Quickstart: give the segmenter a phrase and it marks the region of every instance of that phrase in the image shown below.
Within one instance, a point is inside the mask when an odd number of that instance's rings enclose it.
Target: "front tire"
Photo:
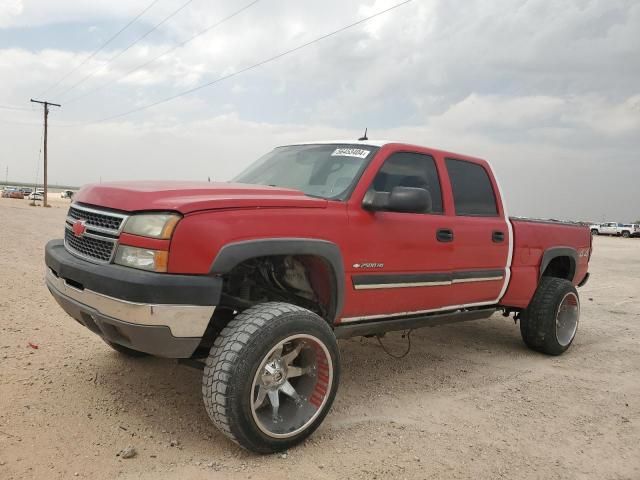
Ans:
[[[550,355],[559,355],[565,352],[573,341],[577,332],[580,310],[580,304],[577,290],[571,282],[565,279],[550,277],[543,277],[540,282],[532,300],[527,309],[523,311],[520,317],[520,325],[521,335],[526,345],[533,350]]]
[[[228,437],[243,447],[257,453],[270,453],[284,450],[300,443],[315,431],[328,412],[335,397],[339,381],[340,361],[336,339],[330,326],[320,317],[306,309],[285,303],[271,302],[252,307],[239,314],[224,328],[214,344],[207,359],[203,377],[202,392],[206,410],[214,424]]]
[[[592,235],[595,236],[599,235],[599,231],[596,229],[592,229],[591,232]]]
[[[622,237],[625,238],[629,238],[630,236],[630,232],[628,231],[623,231],[622,233]]]

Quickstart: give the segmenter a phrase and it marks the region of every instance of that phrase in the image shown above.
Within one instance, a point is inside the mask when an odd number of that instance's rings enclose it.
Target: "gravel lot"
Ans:
[[[366,479],[519,478],[640,479],[640,239],[596,238],[591,280],[581,291],[583,313],[577,339],[567,354],[555,359],[527,351],[512,320],[496,315],[489,320],[415,331],[411,353],[401,361],[388,357],[374,341],[356,339],[340,342],[344,375],[333,410],[316,434],[303,445],[283,455],[256,457],[226,440],[207,419],[200,396],[200,373],[169,360],[149,358],[136,360],[124,359],[63,313],[43,285],[43,247],[48,239],[61,237],[67,202],[56,198],[52,209],[30,208],[27,201],[0,198],[0,479],[90,478],[94,479],[243,478]],[[389,335],[388,346],[400,352],[406,345],[399,335]],[[127,460],[116,454],[131,444],[138,455]]]

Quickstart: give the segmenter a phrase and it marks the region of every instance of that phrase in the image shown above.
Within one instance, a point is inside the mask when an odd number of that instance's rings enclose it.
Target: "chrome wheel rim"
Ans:
[[[576,294],[572,292],[565,295],[559,305],[556,317],[556,337],[559,344],[564,347],[570,344],[576,333],[578,325],[580,307],[578,298]]]
[[[331,356],[326,346],[316,337],[306,334],[298,334],[287,337],[272,348],[262,360],[255,374],[252,385],[250,402],[253,419],[260,430],[267,435],[274,438],[286,438],[294,436],[308,428],[322,411],[329,397],[333,380],[333,368]]]

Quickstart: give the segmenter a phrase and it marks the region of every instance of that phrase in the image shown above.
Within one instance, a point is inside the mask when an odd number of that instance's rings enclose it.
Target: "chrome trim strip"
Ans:
[[[82,236],[96,239],[113,243],[117,243],[118,239],[116,238],[111,237],[107,237],[90,233],[86,231],[85,232]],[[73,227],[67,223],[65,223],[65,228],[72,232],[73,234]],[[86,229],[89,230],[93,230],[93,228],[87,226]]]
[[[406,288],[413,287],[436,286],[446,286],[451,285],[451,281],[435,281],[433,282],[419,282],[397,283],[371,284],[358,284],[354,285],[354,290],[382,289],[391,288]]]
[[[108,296],[86,289],[80,290],[70,285],[62,278],[55,276],[51,269],[47,268],[46,277],[46,284],[60,295],[67,297],[93,309],[104,315],[133,324],[156,326],[167,326],[174,337],[203,337],[216,306],[173,305],[169,304],[150,304],[130,302]]]
[[[90,224],[86,224],[85,226],[87,230],[90,230],[95,232],[102,233],[109,235],[113,235],[115,236],[119,234],[118,231],[111,229],[107,229],[102,227],[98,227]],[[73,228],[73,224],[77,221],[73,217],[67,216],[66,219],[65,224]],[[110,236],[106,238],[111,238]]]
[[[502,276],[490,277],[465,278],[454,279],[452,280],[452,284],[463,283],[484,282],[489,281],[500,281],[504,279],[504,275],[500,275]]]
[[[344,323],[392,318],[408,316],[447,311],[454,311],[467,308],[483,306],[496,305],[495,301],[490,301],[486,302],[482,302],[470,304],[446,306],[441,308],[422,310],[414,311],[400,312],[385,314],[369,315],[343,318],[335,325],[337,326]]]
[[[72,203],[69,208],[72,208],[90,213],[101,215],[109,216],[121,219],[120,227],[116,230],[110,229],[102,229],[105,233],[109,233],[115,235],[119,235],[123,230],[125,224],[129,217],[129,215],[122,214],[104,210],[100,210],[82,206],[76,203]],[[98,229],[101,227],[95,227],[91,226],[89,228],[94,229]]]
[[[455,278],[452,280],[418,282],[392,283],[366,284],[353,284],[355,290],[383,289],[392,288],[409,288],[433,286],[446,286],[454,284],[478,282],[497,281],[503,280],[504,276],[500,275],[501,276],[487,277]]]

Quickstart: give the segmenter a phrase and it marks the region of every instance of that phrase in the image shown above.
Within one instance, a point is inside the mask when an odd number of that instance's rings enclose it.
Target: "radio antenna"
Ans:
[[[367,128],[365,128],[365,131],[363,136],[358,139],[358,141],[366,141],[368,140],[367,133]]]

